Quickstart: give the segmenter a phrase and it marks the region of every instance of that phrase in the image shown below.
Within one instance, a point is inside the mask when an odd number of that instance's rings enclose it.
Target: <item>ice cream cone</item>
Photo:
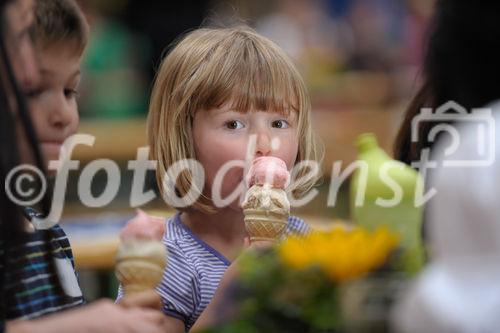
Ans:
[[[246,230],[249,236],[251,241],[270,240],[275,241],[279,240],[285,231],[288,221],[290,206],[284,190],[273,188],[268,184],[262,185],[254,185],[248,191],[243,206],[244,218]]]
[[[122,241],[118,250],[116,261],[115,274],[122,285],[124,289],[125,295],[128,295],[150,289],[154,289],[161,281],[165,268],[167,255],[165,246],[161,241],[140,239],[131,239]]]
[[[278,240],[285,231],[287,224],[287,218],[286,216],[262,210],[252,209],[244,210],[245,217],[244,218],[246,229],[251,241],[271,240],[272,241]]]

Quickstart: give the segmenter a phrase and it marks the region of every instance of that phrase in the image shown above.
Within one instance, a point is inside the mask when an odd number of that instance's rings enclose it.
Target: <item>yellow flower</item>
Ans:
[[[287,241],[280,246],[280,252],[282,259],[286,264],[292,268],[297,269],[301,269],[305,268],[311,264],[310,260],[307,253],[303,250],[302,240],[298,238],[294,237],[290,237]]]
[[[292,269],[302,269],[313,266],[318,266],[334,281],[340,282],[361,276],[383,264],[391,252],[397,245],[398,238],[386,229],[378,229],[374,232],[370,233],[361,228],[348,229],[344,227],[336,227],[326,232],[315,232],[303,238],[291,237],[279,246],[279,254],[282,261]]]

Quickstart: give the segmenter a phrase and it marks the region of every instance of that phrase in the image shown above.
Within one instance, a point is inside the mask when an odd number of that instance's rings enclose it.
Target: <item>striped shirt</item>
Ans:
[[[84,302],[75,274],[73,256],[68,238],[61,227],[57,225],[47,230],[38,230],[28,233],[26,241],[22,245],[6,248],[4,243],[0,240],[0,273],[3,277],[3,284],[1,288],[0,313],[4,320],[17,319],[31,319],[79,305]],[[66,295],[64,296],[58,295],[55,288],[58,280]],[[51,272],[49,262],[54,259],[54,267],[58,273]],[[45,243],[45,233],[49,233],[50,243]],[[31,210],[28,214],[33,217],[35,213]]]
[[[166,221],[166,231],[163,239],[169,254],[167,267],[162,281],[157,289],[162,299],[164,313],[177,318],[183,321],[188,331],[212,299],[223,275],[231,262],[226,258],[195,235],[181,221],[179,213]],[[296,217],[290,217],[285,234],[303,234],[308,233],[310,229],[304,221]]]

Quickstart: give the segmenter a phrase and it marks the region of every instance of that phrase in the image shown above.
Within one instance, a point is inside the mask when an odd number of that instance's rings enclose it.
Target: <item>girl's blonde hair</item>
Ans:
[[[306,87],[299,73],[290,59],[276,44],[245,26],[229,28],[202,28],[189,33],[175,46],[163,61],[155,79],[150,103],[148,121],[148,135],[152,160],[159,161],[156,175],[159,187],[163,191],[164,178],[168,169],[173,163],[186,159],[196,159],[192,134],[192,124],[195,112],[221,106],[230,101],[234,101],[233,109],[240,111],[257,110],[271,110],[275,112],[285,113],[295,111],[298,115],[298,132],[299,142],[297,162],[309,160],[321,162],[311,124],[310,116],[311,106]],[[186,171],[180,174],[175,185],[178,196],[184,196],[193,185],[191,172]],[[201,197],[190,207],[208,213],[215,211],[212,201],[201,194],[203,189],[195,189]],[[293,195],[299,197],[313,187],[318,177],[298,186]],[[304,174],[308,171],[304,169],[298,175]]]

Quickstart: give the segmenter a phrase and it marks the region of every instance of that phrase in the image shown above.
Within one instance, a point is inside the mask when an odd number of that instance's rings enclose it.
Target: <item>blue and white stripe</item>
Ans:
[[[56,283],[61,283],[58,272],[52,272],[49,268],[49,260],[65,260],[72,274],[75,274],[73,256],[68,238],[62,229],[57,225],[47,230],[36,230],[31,233],[27,234],[25,242],[21,245],[9,247],[5,241],[0,241],[0,271],[3,281],[0,292],[0,311],[3,319],[33,319],[44,315],[80,305],[84,303],[83,297],[79,296],[73,297],[56,293]],[[50,244],[45,244],[45,232],[50,234]]]
[[[166,221],[166,230],[163,240],[168,250],[169,256],[168,263],[162,281],[157,289],[162,299],[164,312],[169,315],[181,319],[184,323],[188,331],[212,299],[223,275],[230,264],[230,261],[191,232],[180,220],[181,215],[177,214]],[[288,225],[285,234],[307,234],[310,230],[309,226],[301,219],[291,216],[288,221]]]

